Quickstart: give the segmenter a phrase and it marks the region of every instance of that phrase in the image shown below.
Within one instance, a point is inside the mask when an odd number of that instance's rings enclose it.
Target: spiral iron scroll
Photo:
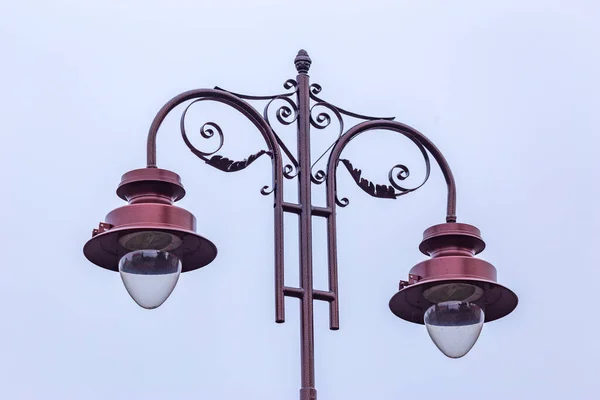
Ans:
[[[290,98],[296,94],[298,84],[294,79],[289,79],[282,84],[284,88],[291,91],[275,95],[265,96],[257,96],[241,94],[225,90],[219,87],[214,88],[218,90],[225,91],[245,100],[264,101],[268,101],[264,108],[263,116],[267,123],[275,133],[274,125],[269,117],[271,107],[277,104],[275,103],[281,101],[285,103],[275,110],[275,115],[276,119],[281,125],[286,126],[290,125],[298,119],[298,107]],[[274,134],[281,149],[291,162],[283,166],[283,176],[288,179],[293,179],[299,174],[299,164],[295,157],[278,135]]]
[[[261,150],[240,161],[232,160],[226,157],[216,154],[222,149],[225,139],[222,129],[217,123],[211,121],[203,124],[200,128],[199,132],[201,137],[205,139],[210,139],[216,136],[218,140],[218,146],[213,151],[202,151],[195,147],[190,141],[186,130],[185,123],[188,111],[192,105],[202,101],[211,100],[207,98],[200,98],[187,105],[182,114],[180,120],[180,129],[184,142],[195,155],[213,167],[225,172],[235,172],[246,168],[257,159],[265,154],[272,156],[271,152],[266,150]],[[262,195],[266,195],[272,193],[273,189],[268,186],[264,186],[261,190]]]
[[[316,165],[333,147],[344,132],[344,124],[342,116],[336,107],[326,102],[320,101],[313,105],[310,110],[310,124],[315,128],[321,130],[326,129],[331,123],[332,119],[329,112],[333,113],[337,119],[339,124],[339,131],[337,139],[315,160],[311,166],[311,181],[316,184],[321,184],[326,181],[327,176],[324,170],[319,169],[314,171]],[[327,111],[321,111],[315,114],[315,109],[319,107],[327,109]]]
[[[275,96],[265,106],[263,114],[266,121],[273,130],[273,125],[269,118],[269,111],[271,106],[274,102],[279,100],[285,102],[275,112],[276,119],[281,125],[288,126],[295,122],[298,118],[298,106],[287,96]],[[285,165],[283,171],[284,178],[291,179],[297,176],[299,172],[299,163],[291,152],[283,142],[278,135],[276,135],[277,141],[282,150],[291,162]]]
[[[421,143],[414,139],[410,138],[420,151],[424,159],[426,171],[422,182],[417,186],[410,188],[403,186],[400,182],[406,180],[410,175],[410,170],[405,164],[397,164],[392,167],[388,174],[389,185],[375,183],[363,177],[361,169],[355,168],[351,162],[347,159],[338,160],[346,167],[356,184],[365,192],[373,197],[382,198],[395,199],[401,196],[412,192],[423,186],[428,180],[430,176],[431,167],[428,153]],[[345,197],[340,199],[336,194],[335,201],[338,206],[345,207],[349,204],[349,199]]]
[[[324,129],[329,126],[332,120],[330,112],[336,117],[339,123],[339,132],[338,137],[317,159],[311,166],[311,181],[316,184],[321,184],[327,180],[327,173],[321,169],[314,170],[316,165],[335,145],[344,132],[344,124],[343,115],[354,118],[365,120],[393,120],[395,117],[388,117],[382,118],[363,115],[351,112],[333,105],[316,96],[322,91],[322,86],[317,83],[310,84],[310,98],[316,102],[311,108],[310,113],[310,124],[317,129]],[[327,109],[327,111],[322,111],[314,115],[315,108],[320,106]]]

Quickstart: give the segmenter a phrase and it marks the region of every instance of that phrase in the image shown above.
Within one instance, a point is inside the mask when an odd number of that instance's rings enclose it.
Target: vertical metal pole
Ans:
[[[297,92],[299,113],[298,118],[298,154],[299,168],[298,183],[301,212],[299,216],[299,237],[300,285],[303,290],[300,306],[301,318],[301,381],[300,400],[316,400],[317,396],[315,385],[314,360],[313,294],[312,257],[311,168],[310,145],[310,107],[309,78],[307,74],[311,64],[311,60],[306,51],[300,50],[295,59],[295,65],[298,72],[297,78],[298,88]]]

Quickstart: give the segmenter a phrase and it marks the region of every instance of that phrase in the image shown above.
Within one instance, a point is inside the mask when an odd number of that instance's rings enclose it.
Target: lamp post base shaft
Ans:
[[[309,388],[311,387],[307,388],[301,388],[300,391],[300,400],[316,400],[317,398],[317,392],[315,388]]]

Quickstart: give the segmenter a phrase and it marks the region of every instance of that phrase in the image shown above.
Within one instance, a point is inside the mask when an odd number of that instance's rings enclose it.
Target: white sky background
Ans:
[[[220,254],[211,266],[182,276],[170,300],[153,312],[141,309],[129,298],[118,275],[96,267],[83,258],[82,247],[107,212],[123,203],[113,194],[124,171],[145,166],[145,134],[157,110],[174,95],[191,88],[219,86],[247,94],[278,94],[285,79],[296,77],[292,61],[299,48],[306,48],[313,59],[310,79],[323,85],[322,97],[346,109],[372,115],[393,116],[427,134],[444,152],[458,180],[458,220],[479,226],[488,246],[482,257],[498,267],[499,280],[520,295],[520,306],[509,317],[486,325],[475,348],[462,360],[448,360],[434,346],[423,327],[402,322],[389,311],[387,303],[412,265],[425,258],[417,250],[424,228],[444,221],[445,187],[437,166],[427,186],[395,201],[372,199],[356,187],[345,170],[339,170],[339,191],[352,202],[338,211],[341,319],[341,331],[329,332],[326,303],[315,304],[316,368],[319,399],[469,398],[504,399],[592,399],[597,397],[599,352],[597,311],[599,271],[598,153],[600,44],[599,7],[594,1],[403,2],[399,1],[340,2],[222,1],[60,1],[4,1],[0,3],[0,165],[3,179],[0,215],[4,259],[0,287],[0,399],[295,399],[300,385],[298,300],[287,299],[287,324],[274,324],[272,198],[259,195],[259,188],[271,182],[270,163],[266,157],[240,173],[226,174],[208,167],[188,151],[178,134],[177,113],[166,121],[159,135],[158,166],[179,172],[189,194],[179,203],[198,217],[198,231],[215,242]],[[384,183],[390,166],[405,162],[418,179],[424,167],[411,143],[390,133],[357,138],[344,154],[371,179]],[[265,147],[259,134],[233,112],[207,105],[195,118],[220,122],[227,135],[223,155],[240,159]],[[315,223],[315,287],[326,288],[323,223]],[[297,283],[296,226],[287,224],[287,285]],[[315,148],[334,139],[334,129],[314,132]],[[280,130],[282,137],[294,144],[293,130]]]

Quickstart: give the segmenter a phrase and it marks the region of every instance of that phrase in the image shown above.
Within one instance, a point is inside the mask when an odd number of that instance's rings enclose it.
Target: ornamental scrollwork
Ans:
[[[344,131],[344,122],[342,116],[335,106],[322,101],[314,104],[311,108],[309,117],[311,126],[319,130],[323,130],[330,126],[332,120],[331,113],[335,116],[338,122],[339,128],[338,136],[334,142],[315,160],[311,166],[311,181],[316,184],[321,184],[326,181],[327,177],[326,172],[320,169],[314,170],[317,164],[333,147],[337,141],[342,135]]]
[[[240,161],[230,159],[226,157],[216,154],[223,147],[225,139],[223,131],[217,123],[213,122],[207,122],[202,125],[199,130],[200,136],[205,139],[210,139],[216,137],[218,141],[218,146],[213,151],[203,151],[194,146],[189,139],[186,129],[186,117],[191,106],[197,103],[209,99],[200,98],[187,105],[182,114],[180,120],[180,129],[184,142],[193,153],[208,164],[224,172],[235,172],[244,169],[261,156],[265,154],[271,156],[272,152],[265,150],[261,150]]]
[[[407,188],[400,185],[399,181],[404,181],[411,175],[408,167],[402,164],[397,164],[392,167],[388,174],[389,185],[374,183],[362,176],[362,171],[354,167],[348,159],[340,159],[340,161],[347,169],[358,186],[364,191],[373,197],[394,199],[418,189],[426,183],[430,174],[430,162],[427,153],[423,151],[424,158],[426,166],[426,173],[424,179],[418,186],[411,188]]]
[[[298,120],[298,109],[297,104],[290,98],[297,93],[298,83],[293,79],[289,79],[284,82],[283,86],[288,92],[273,95],[259,96],[241,94],[225,90],[219,87],[215,87],[215,89],[227,92],[245,100],[256,101],[268,101],[264,107],[263,112],[263,117],[272,130],[279,146],[290,162],[283,166],[283,176],[288,179],[293,179],[299,174],[299,164],[296,158],[276,132],[275,125],[271,119],[272,109],[275,109],[274,114],[277,122],[283,126],[289,126]],[[278,104],[280,106],[275,108]]]
[[[417,132],[402,124],[391,121],[382,121],[372,120],[354,126],[338,140],[330,156],[328,170],[328,174],[335,174],[339,163],[345,166],[358,187],[371,196],[379,198],[395,199],[401,196],[412,192],[423,186],[430,179],[431,165],[428,151],[425,146],[431,147],[432,150],[437,150],[427,142],[423,143],[417,136]],[[410,175],[410,170],[405,164],[399,163],[393,166],[388,173],[388,183],[384,184],[376,183],[364,177],[363,172],[360,168],[355,167],[351,161],[340,156],[347,143],[357,136],[371,130],[379,130],[377,129],[391,130],[401,134],[413,142],[422,155],[425,165],[425,173],[423,179],[418,185],[409,187],[404,183]],[[330,201],[341,207],[346,207],[349,203],[348,197],[339,198],[336,187],[335,176],[331,185],[331,189],[328,194]]]

